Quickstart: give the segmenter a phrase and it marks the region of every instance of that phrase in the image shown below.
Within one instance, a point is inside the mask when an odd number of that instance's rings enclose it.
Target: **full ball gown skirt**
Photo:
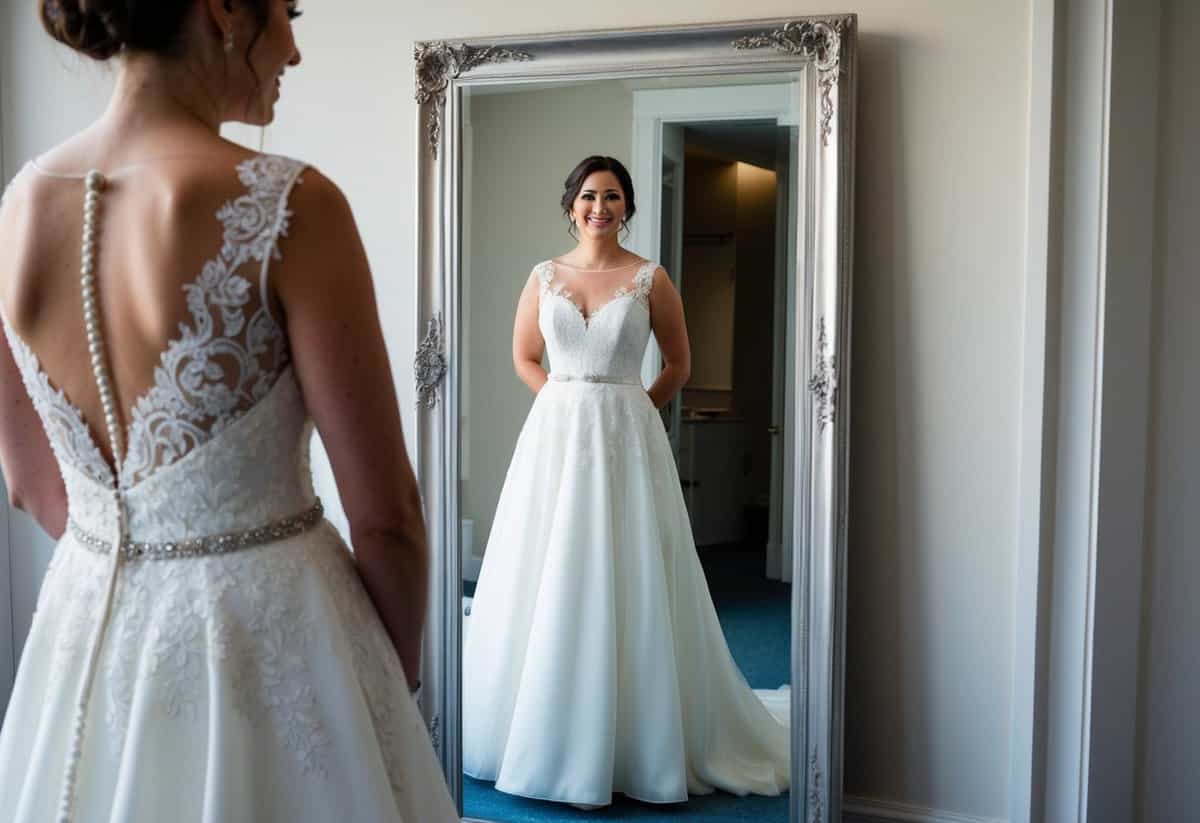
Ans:
[[[0,734],[0,822],[35,823],[58,820],[77,714],[85,725],[69,819],[75,823],[443,823],[458,820],[418,707],[410,696],[401,662],[356,571],[349,549],[315,504],[309,460],[312,425],[289,355],[285,332],[257,297],[266,293],[267,262],[280,255],[276,240],[287,232],[287,195],[304,167],[296,161],[259,154],[229,173],[245,187],[216,214],[226,233],[221,250],[184,289],[192,321],[163,353],[154,386],[133,405],[125,455],[117,473],[103,457],[82,414],[44,372],[37,356],[0,313],[7,341],[49,439],[66,487],[70,525],[56,546],[43,582]],[[115,565],[111,542],[120,513],[138,550]],[[84,676],[93,636],[101,637],[94,678]]]
[[[581,804],[608,804],[614,791],[646,802],[677,802],[718,788],[735,793],[778,794],[788,788],[790,743],[786,708],[777,705],[775,717],[747,683],[731,657],[699,563],[671,449],[660,416],[635,376],[649,331],[644,301],[655,266],[650,263],[633,289],[584,322],[578,308],[551,287],[552,273],[544,270],[540,322],[555,372],[536,398],[518,439],[498,503],[471,609],[463,659],[463,771],[511,794]],[[560,371],[601,371],[610,377],[588,379]]]

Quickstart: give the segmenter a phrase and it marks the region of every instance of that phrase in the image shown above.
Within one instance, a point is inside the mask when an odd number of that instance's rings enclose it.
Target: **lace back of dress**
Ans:
[[[248,192],[226,203],[217,214],[225,232],[219,254],[205,265],[198,279],[184,286],[191,324],[181,324],[179,336],[170,342],[156,369],[152,388],[134,405],[130,426],[129,453],[121,478],[126,483],[135,483],[164,466],[174,462],[215,435],[267,395],[290,360],[285,333],[272,314],[267,289],[267,273],[270,262],[279,258],[278,240],[286,234],[290,213],[286,199],[304,166],[283,158],[261,156],[242,162],[237,171]]]
[[[277,243],[287,233],[290,216],[287,199],[304,166],[297,161],[273,156],[255,156],[241,163],[236,171],[244,191],[225,202],[214,215],[221,228],[221,241],[215,255],[202,264],[197,276],[181,286],[186,315],[161,353],[148,386],[129,407],[129,430],[117,433],[125,454],[117,478],[103,456],[82,414],[44,372],[36,355],[5,322],[5,331],[27,387],[58,456],[105,485],[132,486],[209,441],[268,394],[290,362],[285,332],[272,314],[267,285],[268,264],[281,257]]]

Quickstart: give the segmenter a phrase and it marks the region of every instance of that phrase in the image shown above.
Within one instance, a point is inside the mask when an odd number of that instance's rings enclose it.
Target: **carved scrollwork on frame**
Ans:
[[[431,408],[436,406],[439,396],[439,386],[447,370],[447,360],[444,350],[440,315],[436,315],[429,320],[426,333],[417,349],[415,360],[415,370],[418,404]]]
[[[836,357],[831,351],[824,317],[819,321],[816,353],[813,372],[807,385],[815,400],[815,407],[819,428],[823,431],[826,425],[835,419],[836,412],[838,383]]]
[[[814,747],[809,760],[809,767],[810,779],[808,793],[808,800],[810,812],[809,823],[823,823],[824,817],[824,808],[821,787],[821,771],[817,748]]]
[[[419,106],[432,101],[433,105],[429,117],[428,130],[429,144],[432,154],[436,157],[441,138],[442,120],[449,81],[464,72],[486,63],[532,60],[532,55],[511,49],[489,46],[453,45],[444,41],[417,43],[414,50],[416,89],[416,100]]]
[[[840,63],[843,37],[853,18],[835,18],[827,20],[809,20],[789,22],[782,28],[758,35],[742,37],[733,41],[733,47],[740,50],[770,48],[790,54],[812,58],[818,71],[819,83],[821,91],[821,133],[822,145],[828,145],[828,138],[831,132],[834,110],[832,94],[842,70]]]

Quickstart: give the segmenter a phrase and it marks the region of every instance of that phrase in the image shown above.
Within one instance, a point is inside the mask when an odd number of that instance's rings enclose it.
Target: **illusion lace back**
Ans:
[[[310,426],[290,370],[286,336],[269,310],[266,273],[271,260],[279,257],[278,241],[286,235],[289,217],[286,198],[304,166],[297,161],[261,155],[238,166],[238,175],[247,192],[227,202],[216,214],[224,229],[221,249],[182,290],[192,322],[183,324],[162,353],[150,389],[133,404],[119,479],[103,456],[83,416],[42,370],[37,357],[5,321],[5,332],[27,388],[44,423],[66,481],[72,522],[88,531],[104,531],[114,516],[112,487],[120,485],[128,507],[130,540],[162,540],[197,530],[228,531],[301,511],[314,503],[308,470],[287,473],[295,481],[280,484],[275,460],[289,461],[303,470]],[[203,449],[213,438],[227,432],[224,447]],[[186,469],[170,470],[187,456]]]
[[[790,746],[786,705],[774,715],[745,680],[729,652],[697,556],[673,454],[660,416],[638,377],[651,329],[650,294],[657,265],[649,261],[587,315],[552,260],[534,268],[540,285],[539,323],[551,365],[550,380],[537,394],[517,441],[492,523],[464,637],[463,669],[463,761],[465,773],[515,795],[587,805],[607,805],[615,792],[653,803],[683,802],[692,794],[714,791],[777,795],[789,787]]]
[[[118,473],[105,459],[85,417],[44,371],[35,353],[3,319],[7,340],[58,462],[67,490],[69,522],[47,569],[0,737],[0,819],[25,823],[49,820],[211,823],[219,821],[457,820],[419,712],[409,696],[401,663],[359,579],[347,546],[320,513],[309,466],[310,418],[291,364],[286,331],[271,313],[267,274],[290,227],[289,194],[302,178],[304,163],[260,154],[235,169],[242,190],[216,211],[223,241],[181,293],[189,317],[162,353],[149,389],[133,403]],[[109,276],[100,253],[97,278]]]
[[[225,205],[217,214],[225,232],[220,253],[205,265],[198,280],[184,288],[193,325],[181,327],[181,336],[170,343],[157,370],[153,388],[134,406],[128,441],[130,450],[122,470],[122,483],[128,486],[148,476],[158,468],[173,463],[217,433],[266,396],[289,359],[284,333],[269,310],[266,274],[271,258],[279,258],[278,241],[286,234],[290,214],[285,199],[304,166],[281,158],[259,157],[239,167],[239,178],[249,191]],[[248,264],[258,264],[257,294],[253,282],[238,274]]]

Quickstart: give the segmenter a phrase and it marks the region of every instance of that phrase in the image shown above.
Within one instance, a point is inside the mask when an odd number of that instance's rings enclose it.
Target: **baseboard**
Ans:
[[[843,796],[842,810],[842,823],[1007,823],[1004,819],[983,817],[872,798],[850,796]]]

